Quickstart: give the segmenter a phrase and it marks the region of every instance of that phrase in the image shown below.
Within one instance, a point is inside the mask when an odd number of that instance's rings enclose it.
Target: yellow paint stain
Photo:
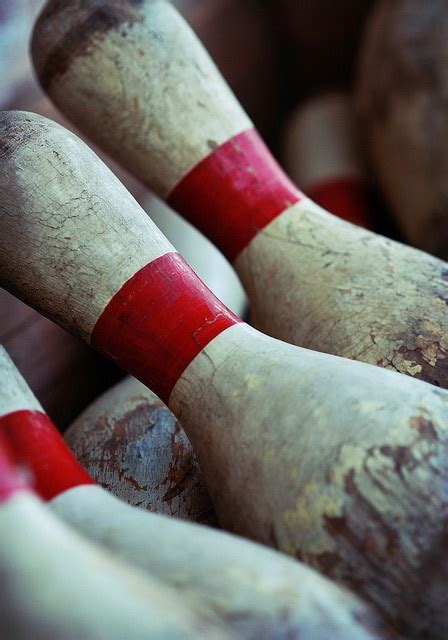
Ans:
[[[401,354],[397,353],[393,359],[393,363],[397,370],[402,373],[414,376],[422,372],[422,367],[419,363],[410,360],[406,360]]]
[[[266,447],[263,451],[262,455],[263,459],[263,461],[267,463],[271,462],[275,460],[277,456],[277,452],[272,448],[270,448]]]
[[[299,535],[300,539],[304,541],[304,547],[308,553],[317,554],[334,551],[334,543],[322,527],[323,516],[335,517],[340,515],[340,506],[332,494],[331,488],[317,482],[308,482],[303,488],[293,509],[285,511],[283,518],[286,526],[295,538]]]
[[[332,484],[333,484],[339,487],[343,487],[346,474],[350,471],[357,471],[362,470],[365,457],[365,450],[360,446],[350,444],[346,444],[341,447],[338,464],[333,468],[331,475]]]
[[[244,378],[245,383],[248,390],[255,390],[261,387],[261,379],[259,375],[251,373],[248,373]]]
[[[297,551],[297,546],[293,544],[285,542],[286,543],[281,543],[279,546],[279,550],[286,554],[291,556],[295,556]]]
[[[434,367],[440,357],[444,357],[448,349],[448,337],[441,326],[433,321],[427,320],[422,323],[423,333],[418,336],[416,340],[417,347],[421,349],[424,360]]]

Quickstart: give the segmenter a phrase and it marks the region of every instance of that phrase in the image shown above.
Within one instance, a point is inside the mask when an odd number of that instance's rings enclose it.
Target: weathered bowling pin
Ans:
[[[281,170],[193,32],[171,4],[162,0],[121,1],[111,0],[75,1],[68,6],[50,0],[36,25],[32,48],[36,70],[43,86],[67,117],[207,235],[232,261],[243,282],[251,304],[251,316],[256,326],[266,333],[298,345],[387,367],[444,387],[448,385],[448,316],[445,300],[448,296],[448,264],[344,222],[330,215],[304,196]]]
[[[378,624],[368,607],[312,570],[278,553],[231,535],[184,523],[129,507],[99,487],[84,482],[74,474],[67,490],[55,483],[52,491],[46,491],[43,497],[54,496],[50,504],[56,513],[86,535],[177,589],[203,617],[225,625],[240,637],[256,640],[260,638],[325,640],[329,638],[371,640],[378,637]],[[5,352],[0,349],[0,382],[14,400],[16,410],[2,417],[6,395],[0,408],[0,438],[4,437],[16,457],[33,471],[38,487],[51,486],[64,467],[63,461],[69,455],[56,428],[49,420]]]
[[[299,348],[266,336],[243,323],[211,293],[168,242],[118,180],[84,143],[59,125],[33,114],[11,112],[0,115],[0,187],[2,195],[0,214],[0,271],[3,285],[130,371],[165,401],[184,426],[200,462],[219,519],[227,528],[281,549],[320,568],[373,601],[390,618],[414,628],[448,624],[446,607],[431,595],[433,572],[422,583],[426,554],[435,547],[444,526],[447,475],[446,460],[448,418],[448,393],[425,383],[377,367]]]
[[[0,434],[0,634],[5,640],[45,640],[52,638],[63,640],[78,638],[85,640],[143,640],[213,638],[225,640],[235,637],[215,629],[190,610],[175,591],[168,588],[162,582],[143,574],[111,557],[67,526],[40,502],[30,489],[21,472],[17,471],[2,435]],[[8,398],[4,387],[0,388],[2,422],[5,410],[15,411],[15,406],[21,406],[20,393]]]
[[[322,94],[298,106],[291,117],[285,131],[283,147],[283,164],[287,172],[295,182],[301,185],[308,197],[324,208],[348,221],[368,228],[372,227],[369,187],[359,147],[353,106],[350,94],[341,92]]]
[[[94,480],[120,498],[131,504],[148,510],[202,523],[215,524],[216,520],[201,471],[187,436],[169,409],[148,389],[134,378],[128,377],[104,394],[83,412],[64,434],[66,440],[80,462]]]
[[[357,85],[357,101],[365,138],[375,170],[388,202],[407,240],[411,243],[444,258],[448,258],[448,124],[446,116],[446,92],[448,88],[448,76],[446,70],[446,59],[448,52],[448,15],[446,2],[442,0],[423,2],[416,0],[383,0],[378,2],[368,23],[360,58]]]

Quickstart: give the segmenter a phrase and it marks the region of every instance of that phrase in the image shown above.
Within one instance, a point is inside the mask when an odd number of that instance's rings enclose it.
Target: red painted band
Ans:
[[[185,369],[207,344],[223,331],[241,320],[219,301],[199,278],[178,253],[168,253],[148,264],[133,276],[110,301],[94,327],[91,338],[92,346],[115,361],[149,387],[166,403],[175,384]]]
[[[8,502],[13,495],[20,491],[31,491],[31,479],[24,470],[20,468],[15,460],[8,444],[4,439],[0,431],[0,504]]]
[[[345,178],[337,178],[326,180],[321,183],[318,183],[307,189],[307,195],[318,204],[332,213],[349,222],[370,229],[374,229],[368,186],[362,178],[356,177],[347,177]]]
[[[189,172],[178,184],[167,199],[168,203],[200,230],[233,262],[240,253],[265,226],[292,205],[304,197],[280,167],[255,129],[251,129],[231,139],[214,151]]]
[[[0,417],[0,433],[7,442],[10,450],[19,462],[31,470],[34,481],[34,488],[41,498],[48,500],[70,488],[75,486],[95,483],[78,462],[59,432],[47,415],[37,411],[21,410]]]

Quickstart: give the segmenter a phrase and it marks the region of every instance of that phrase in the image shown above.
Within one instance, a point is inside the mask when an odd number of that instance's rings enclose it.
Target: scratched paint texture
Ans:
[[[97,640],[143,640],[162,638],[177,640],[181,638],[212,638],[228,640],[233,636],[217,631],[186,606],[176,593],[153,578],[142,574],[135,568],[129,568],[70,529],[31,495],[21,492],[0,508],[0,572],[2,591],[0,602],[0,631],[3,638],[46,640],[50,638]]]
[[[169,405],[186,430],[200,462],[220,520],[234,530],[291,553],[356,589],[398,624],[431,632],[448,627],[447,607],[427,597],[438,578],[438,572],[428,572],[427,556],[438,548],[446,517],[448,393],[421,382],[383,369],[306,350],[269,338],[240,323],[219,334],[190,364],[173,389]],[[144,240],[146,249],[130,255],[139,269],[164,240],[142,211],[122,197],[115,200],[116,180],[82,143],[54,123],[45,138],[32,136],[38,116],[3,114],[1,125],[8,131],[8,145],[1,158],[0,182],[2,189],[0,249],[1,272],[6,284],[33,305],[37,298],[42,311],[62,322],[88,339],[94,313],[102,314],[101,305],[95,305],[89,316],[82,312],[92,299],[92,287],[103,302],[130,276],[126,248]],[[98,207],[93,211],[84,197],[72,209],[63,207],[67,188],[73,193],[102,191]],[[70,250],[73,239],[64,229],[76,221],[77,251]],[[40,269],[38,287],[29,272],[30,261]],[[58,171],[49,162],[57,141]],[[76,288],[66,274],[77,273]],[[32,156],[41,160],[30,172]],[[106,231],[100,236],[94,232],[98,225]],[[121,217],[133,205],[130,218]]]
[[[262,331],[291,343],[385,367],[443,387],[448,386],[448,264],[434,257],[350,224],[328,213],[310,200],[305,199],[278,217],[260,233],[237,259],[235,264],[252,304],[253,322]]]
[[[0,157],[4,170],[0,178],[1,189],[5,196],[0,204],[0,212],[5,222],[0,242],[2,257],[2,276],[5,284],[9,281],[11,293],[17,293],[14,283],[29,284],[31,296],[30,304],[38,310],[47,304],[53,308],[52,320],[88,340],[99,315],[116,291],[144,264],[175,250],[108,167],[76,136],[60,125],[35,114],[18,112],[2,112],[0,127]],[[81,250],[86,250],[86,237],[82,236],[80,222],[89,219],[87,235],[101,241],[97,243],[105,269],[100,273],[80,267],[77,259]],[[61,273],[53,268],[57,254],[65,253],[63,275],[67,287],[63,296],[58,283]],[[148,232],[143,232],[143,226],[130,243],[134,216],[140,217]],[[40,243],[44,236],[53,250],[34,255],[27,250],[32,246],[40,253]],[[51,272],[55,279],[49,288],[40,286]],[[51,220],[52,212],[57,209],[61,212],[57,222]],[[106,224],[101,213],[108,209],[111,214]],[[32,270],[24,271],[22,264],[33,264]],[[26,215],[32,211],[35,217]]]
[[[62,111],[93,139],[113,156],[119,151],[122,161],[153,185],[156,192],[165,197],[184,174],[207,154],[234,135],[253,126],[240,105],[234,101],[232,93],[217,68],[193,33],[183,28],[184,20],[171,4],[161,0],[135,1],[75,0],[68,11],[62,2],[49,2],[36,25],[32,42],[33,60],[41,83]],[[141,122],[142,139],[134,136],[134,121]],[[169,85],[173,92],[160,91],[162,85]],[[155,156],[149,158],[146,149],[150,145]],[[218,120],[211,116],[217,109],[222,117]],[[198,127],[192,122],[192,114],[198,117]],[[179,110],[179,104],[188,106]],[[173,133],[166,135],[166,128]]]
[[[84,411],[65,433],[65,438],[78,459],[98,483],[129,504],[151,511],[198,522],[212,524],[216,521],[201,471],[187,436],[174,416],[158,397],[134,378],[127,378],[111,389]]]
[[[405,236],[412,244],[444,258],[448,258],[448,190],[447,186],[448,164],[448,124],[446,116],[446,97],[448,82],[446,61],[448,50],[448,17],[446,1],[442,0],[423,2],[416,0],[383,0],[377,4],[368,22],[359,63],[356,93],[363,134],[375,171],[388,202]]]
[[[91,4],[73,4],[73,11],[61,15],[57,4],[50,2],[34,33],[34,60],[37,72],[53,100],[81,129],[163,197],[193,169],[193,175],[199,162],[215,154],[219,165],[219,146],[250,128],[249,121],[198,40],[172,6],[162,0],[144,0],[139,4],[100,0],[104,20],[97,24],[91,17]],[[234,264],[246,288],[257,328],[294,344],[386,367],[442,387],[448,387],[447,331],[448,265],[444,262],[337,220],[308,201],[278,209],[280,215],[257,233],[256,209],[242,207],[238,218],[246,217],[256,236],[236,259]],[[243,201],[249,173],[252,184],[258,180],[249,158],[242,154],[238,165],[222,168],[227,188],[234,189],[235,198],[228,194],[230,201]],[[48,73],[55,52],[64,45],[66,34],[80,22],[90,24],[61,70]],[[215,193],[207,192],[206,181],[201,180],[205,224],[218,228],[225,237],[228,223],[225,207],[211,208]],[[111,24],[120,11],[119,6],[135,13]],[[258,179],[261,190],[267,190],[270,180]],[[229,245],[234,240],[227,231]]]
[[[280,549],[324,571],[333,578],[354,588],[399,626],[421,632],[447,633],[446,606],[437,611],[428,595],[438,573],[429,559],[440,542],[448,513],[446,490],[448,475],[446,456],[448,440],[448,393],[396,373],[320,353],[304,350],[264,336],[246,325],[236,325],[215,338],[189,366],[174,389],[169,404],[186,429],[201,463],[213,502],[224,527]]]
[[[340,640],[365,640],[382,637],[382,625],[369,608],[348,592],[338,587],[309,568],[267,548],[226,533],[130,508],[98,488],[81,487],[62,494],[51,503],[56,514],[86,535],[175,588],[207,620],[220,624],[246,640],[272,639],[283,640],[327,640],[331,637]]]

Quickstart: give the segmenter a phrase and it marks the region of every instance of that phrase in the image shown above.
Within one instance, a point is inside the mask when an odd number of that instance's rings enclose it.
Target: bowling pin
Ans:
[[[220,522],[229,529],[282,550],[319,568],[375,603],[386,616],[411,628],[447,626],[446,609],[431,592],[437,572],[428,572],[428,581],[421,580],[427,554],[435,549],[444,524],[448,414],[448,392],[384,369],[296,347],[264,335],[242,322],[213,295],[168,242],[118,180],[84,143],[59,125],[33,114],[7,111],[0,118],[0,187],[2,195],[0,214],[0,270],[3,286],[126,368],[165,401],[186,430],[202,468]]]
[[[67,526],[40,502],[30,489],[22,473],[16,469],[4,438],[0,435],[0,563],[1,588],[0,609],[0,636],[6,640],[71,640],[78,638],[85,640],[141,640],[213,638],[224,640],[236,637],[215,629],[187,608],[177,593],[153,578],[147,576],[111,557]],[[21,406],[21,388],[12,397],[6,398],[10,389],[0,388],[1,411],[15,411],[15,406]]]
[[[295,182],[301,185],[308,197],[321,206],[348,221],[372,229],[371,209],[369,187],[359,148],[354,111],[350,94],[342,92],[334,92],[320,95],[307,101],[296,108],[291,117],[285,131],[283,147],[283,164],[287,172]]]
[[[97,486],[79,481],[79,477],[73,476],[73,481],[80,483],[65,490],[57,483],[42,496],[47,499],[53,495],[50,505],[59,516],[84,534],[144,570],[174,587],[203,617],[225,625],[240,637],[256,640],[260,638],[296,638],[313,640],[330,638],[370,640],[377,637],[378,623],[368,607],[312,570],[278,553],[242,539],[207,528],[192,525],[130,507]],[[47,417],[5,352],[0,348],[0,382],[7,391],[0,406],[0,438],[4,437],[17,458],[33,471],[38,487],[51,487],[63,468],[62,462],[67,456],[67,451],[56,428]],[[10,398],[14,398],[15,409],[3,416],[3,411],[10,409]]]
[[[35,27],[32,48],[37,77],[57,105],[76,125],[210,238],[234,265],[247,291],[254,325],[266,333],[290,343],[383,366],[444,387],[448,386],[448,315],[446,309],[448,264],[334,218],[305,197],[280,169],[198,39],[172,5],[164,0],[72,2],[69,8],[50,0]]]
[[[134,378],[128,377],[104,394],[87,408],[65,432],[64,437],[77,458],[95,481],[126,502],[148,510],[202,523],[216,524],[216,519],[201,471],[187,436],[169,409],[148,389]]]
[[[398,0],[394,2],[378,1],[367,24],[358,67],[356,94],[363,133],[373,166],[388,203],[406,239],[412,244],[444,258],[448,258],[448,191],[447,182],[448,160],[448,131],[445,98],[448,81],[446,74],[448,23],[447,5],[444,1],[422,2],[415,0]]]

